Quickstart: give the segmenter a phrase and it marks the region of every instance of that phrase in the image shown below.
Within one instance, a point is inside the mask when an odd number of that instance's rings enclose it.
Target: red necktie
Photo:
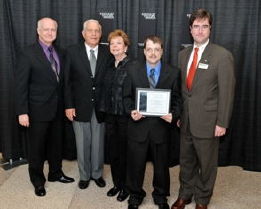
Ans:
[[[193,60],[189,69],[189,71],[186,82],[188,90],[191,90],[192,84],[196,70],[197,66],[198,56],[198,52],[199,48],[195,48],[194,51],[194,53]]]

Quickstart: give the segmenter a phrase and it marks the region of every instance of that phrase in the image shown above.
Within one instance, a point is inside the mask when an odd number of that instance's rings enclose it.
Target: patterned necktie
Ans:
[[[194,50],[194,54],[192,63],[190,67],[186,82],[188,90],[191,90],[192,86],[192,84],[195,74],[197,66],[198,56],[198,52],[199,48],[195,48]]]
[[[90,64],[93,77],[95,75],[96,63],[96,58],[94,52],[94,51],[92,48],[90,51]]]
[[[148,80],[149,78],[150,88],[155,88],[156,84],[155,77],[155,69],[153,68],[151,69],[150,70],[150,74]]]
[[[50,51],[49,60],[51,64],[51,66],[56,76],[57,81],[59,81],[59,75],[57,63],[54,58],[53,53],[53,48],[51,45],[49,48],[48,46],[49,53]]]

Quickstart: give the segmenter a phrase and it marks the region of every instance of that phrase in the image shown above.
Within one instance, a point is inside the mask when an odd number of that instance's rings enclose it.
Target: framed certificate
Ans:
[[[160,89],[140,88],[136,88],[136,108],[142,115],[149,116],[161,116],[165,115],[169,113],[170,106],[171,90],[167,89]]]

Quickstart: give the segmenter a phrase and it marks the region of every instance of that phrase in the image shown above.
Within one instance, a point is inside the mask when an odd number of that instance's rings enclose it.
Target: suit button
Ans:
[[[91,99],[92,103],[94,100],[95,99]]]
[[[91,88],[94,90],[95,90],[95,87]]]

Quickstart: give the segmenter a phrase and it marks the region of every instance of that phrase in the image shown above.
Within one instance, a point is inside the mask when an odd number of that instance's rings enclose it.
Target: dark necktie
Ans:
[[[148,80],[149,78],[150,88],[155,88],[156,84],[155,75],[155,69],[153,68],[151,69],[150,70],[150,74]]]
[[[191,90],[192,86],[192,84],[195,74],[197,66],[198,56],[198,52],[199,48],[195,48],[194,50],[194,54],[192,63],[189,69],[189,70],[188,74],[187,79],[186,81],[188,90]]]
[[[93,77],[95,75],[96,63],[96,58],[94,52],[94,51],[92,48],[90,51],[90,64]]]
[[[53,53],[53,47],[51,46],[49,47],[48,48],[48,49],[50,53],[49,60],[51,64],[51,66],[56,76],[57,81],[59,81],[59,76],[57,63],[54,58]]]

